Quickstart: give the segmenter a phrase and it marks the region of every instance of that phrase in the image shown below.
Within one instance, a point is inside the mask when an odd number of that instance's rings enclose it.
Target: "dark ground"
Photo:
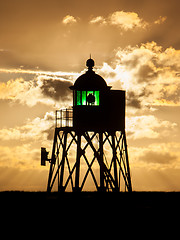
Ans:
[[[93,192],[71,193],[61,193],[53,192],[49,194],[45,192],[34,192],[9,191],[5,192],[0,192],[0,201],[4,206],[9,204],[9,207],[13,207],[14,203],[17,206],[21,206],[24,204],[27,206],[35,206],[41,208],[45,206],[47,207],[54,206],[58,207],[59,210],[70,209],[70,208],[75,209],[80,208],[91,209],[95,208],[102,209],[112,209],[132,211],[134,210],[145,211],[152,210],[167,211],[180,210],[180,192],[150,192],[114,193],[101,193]]]
[[[53,234],[58,234],[60,239],[64,235],[67,239],[78,237],[97,239],[108,238],[112,239],[122,234],[127,237],[129,235],[138,236],[143,235],[143,239],[150,238],[151,233],[154,240],[154,233],[160,232],[161,239],[162,231],[165,236],[167,231],[173,232],[179,229],[180,197],[180,192],[143,192],[121,193],[98,193],[94,192],[72,193],[63,193],[65,194],[52,193],[48,195],[46,192],[26,192],[11,191],[7,192],[0,192],[1,220],[0,230],[5,230],[5,234],[11,234],[19,236],[19,233],[27,232],[26,238],[31,234],[34,239],[38,233],[41,239],[48,236],[52,237]]]

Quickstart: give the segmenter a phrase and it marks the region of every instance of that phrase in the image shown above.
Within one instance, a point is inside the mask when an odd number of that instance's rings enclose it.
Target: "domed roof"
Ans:
[[[107,89],[108,87],[105,80],[99,75],[95,73],[92,69],[94,65],[94,60],[90,58],[90,59],[87,60],[86,65],[88,67],[88,71],[84,74],[79,77],[78,77],[73,86],[70,87],[70,89],[83,90],[98,90]]]
[[[107,85],[105,81],[100,75],[94,73],[96,72],[93,71],[87,71],[86,73],[82,75],[76,80],[74,84],[73,89],[82,90],[99,90],[107,88]]]

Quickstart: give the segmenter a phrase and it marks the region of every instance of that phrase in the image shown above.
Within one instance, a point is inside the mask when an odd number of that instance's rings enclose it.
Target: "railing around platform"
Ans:
[[[56,128],[65,127],[73,127],[73,109],[71,108],[67,108],[69,109],[64,109],[56,110],[55,115],[55,126]]]

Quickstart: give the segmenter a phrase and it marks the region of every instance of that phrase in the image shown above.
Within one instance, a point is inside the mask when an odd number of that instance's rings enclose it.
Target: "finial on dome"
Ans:
[[[90,55],[90,60],[89,58],[86,62],[86,66],[87,66],[89,71],[92,71],[93,67],[94,67],[95,63],[93,59],[91,59],[91,53]]]

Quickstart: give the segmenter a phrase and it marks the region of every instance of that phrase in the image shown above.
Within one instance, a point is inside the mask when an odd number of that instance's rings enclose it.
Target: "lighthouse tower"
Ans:
[[[45,148],[41,148],[41,165],[45,165],[48,160],[50,163],[49,178],[48,177],[47,191],[49,192],[56,186],[59,192],[70,191],[80,192],[84,190],[109,191],[117,192],[122,191],[127,191],[131,192],[132,188],[125,130],[125,91],[119,90],[112,90],[111,88],[102,77],[93,71],[94,64],[94,60],[90,58],[85,62],[88,69],[85,74],[81,75],[70,88],[73,93],[73,108],[56,110],[56,122],[51,159],[48,159],[48,153]]]

